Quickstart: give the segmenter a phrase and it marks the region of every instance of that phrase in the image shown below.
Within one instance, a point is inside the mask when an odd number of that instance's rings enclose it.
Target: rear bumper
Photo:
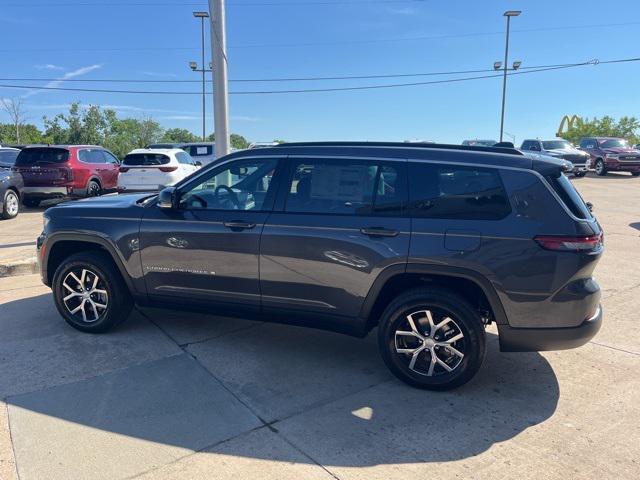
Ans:
[[[602,307],[598,305],[596,312],[592,317],[585,320],[578,326],[565,328],[515,328],[508,325],[498,325],[500,350],[504,352],[515,352],[561,350],[575,348],[584,345],[596,335],[602,325]]]
[[[41,200],[72,197],[85,197],[87,193],[87,188],[75,188],[71,186],[38,186],[36,187],[24,187],[22,190],[23,198],[28,199],[37,199]]]

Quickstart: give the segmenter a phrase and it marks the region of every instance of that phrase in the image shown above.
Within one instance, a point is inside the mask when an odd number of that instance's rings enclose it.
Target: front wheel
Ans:
[[[605,166],[604,162],[602,159],[598,159],[595,164],[595,171],[598,176],[604,176],[607,174],[607,170]]]
[[[410,290],[397,297],[387,308],[381,317],[378,329],[378,339],[380,352],[386,365],[396,377],[408,384],[418,388],[434,390],[448,390],[462,385],[470,380],[478,371],[484,358],[486,346],[484,326],[479,315],[464,298],[447,289],[422,287]]]
[[[18,195],[14,190],[6,190],[3,200],[3,207],[0,215],[2,219],[10,219],[14,218],[18,215],[19,211],[19,205],[20,203]]]
[[[82,252],[66,258],[56,270],[53,279],[52,287],[56,306],[65,321],[75,328],[84,332],[99,333],[106,332],[128,318],[132,308],[132,300],[119,272],[108,255],[101,252]]]

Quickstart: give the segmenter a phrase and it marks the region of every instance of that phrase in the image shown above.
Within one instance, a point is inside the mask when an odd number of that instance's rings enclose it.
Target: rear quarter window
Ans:
[[[14,164],[16,159],[19,152],[12,151],[8,151],[4,150],[6,151],[0,151],[0,164],[5,165],[12,165]]]
[[[18,156],[16,160],[16,166],[40,165],[45,164],[59,164],[67,162],[69,159],[69,150],[58,148],[31,148],[29,149],[23,149]]]
[[[592,216],[586,204],[569,179],[564,174],[560,174],[558,177],[546,176],[547,183],[548,182],[564,204],[573,214],[575,216],[580,219],[591,219]]]
[[[138,153],[126,155],[123,161],[123,165],[134,166],[151,166],[168,164],[170,161],[170,157],[164,154],[152,153]]]
[[[409,167],[410,215],[419,218],[455,219],[466,220],[498,220],[507,216],[512,210],[498,171],[494,169],[462,166],[421,163],[411,163]]]

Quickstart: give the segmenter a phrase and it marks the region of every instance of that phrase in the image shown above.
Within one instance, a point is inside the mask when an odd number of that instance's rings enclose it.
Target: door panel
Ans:
[[[346,317],[357,317],[367,294],[377,276],[387,266],[405,263],[409,248],[410,220],[401,216],[406,200],[406,161],[384,162],[344,159],[302,158],[291,158],[288,182],[284,182],[278,202],[281,210],[272,213],[264,227],[261,243],[260,268],[262,302],[264,309],[275,308],[296,311],[303,315],[310,312]]]
[[[168,210],[152,207],[147,210],[141,224],[141,257],[147,289],[150,296],[160,296],[195,298],[217,302],[242,303],[259,307],[258,254],[261,229],[268,214],[260,212],[182,211]],[[224,224],[230,221],[243,221],[256,226],[248,229],[231,229]]]
[[[269,193],[277,187],[275,182],[278,160],[274,158],[262,158],[253,160],[238,160],[225,163],[188,182],[177,190],[177,204],[172,209],[164,209],[154,206],[148,208],[141,223],[140,242],[141,257],[146,285],[149,296],[241,305],[258,311],[260,305],[259,264],[260,234],[274,203]]]

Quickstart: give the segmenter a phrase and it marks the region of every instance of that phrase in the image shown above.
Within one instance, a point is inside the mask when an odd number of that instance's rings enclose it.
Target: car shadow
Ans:
[[[629,226],[635,229],[640,230],[640,222],[633,222],[629,224]]]
[[[599,176],[594,173],[590,172],[588,175],[589,177],[594,178],[605,180],[613,181],[618,180],[629,180],[635,178],[630,173],[624,172],[613,172],[609,171],[605,176]]]
[[[303,386],[306,393],[328,389],[342,393],[329,401],[315,403],[287,417],[259,425],[280,434],[322,464],[358,467],[376,465],[452,461],[472,457],[549,419],[555,412],[559,397],[559,387],[555,373],[546,359],[538,353],[507,354],[499,352],[496,333],[488,333],[487,355],[482,369],[470,383],[453,391],[433,392],[414,389],[388,376],[375,350],[375,341],[370,337],[363,340],[309,329],[278,325],[280,339],[289,337],[297,344],[316,345],[312,348],[296,348],[289,361],[297,360],[305,364],[306,376]],[[313,463],[311,459],[289,449],[249,448],[241,442],[225,442],[230,438],[256,430],[254,425],[207,444],[207,429],[216,430],[237,421],[237,416],[220,414],[227,404],[236,400],[227,393],[242,398],[242,388],[215,375],[213,381],[203,365],[189,355],[179,354],[161,358],[158,370],[151,373],[135,362],[119,371],[82,378],[76,381],[6,398],[10,411],[33,412],[36,418],[54,418],[100,431],[183,448],[268,460]],[[0,304],[0,319],[7,318],[6,313],[24,312],[25,318],[7,323],[0,320],[0,328],[15,329],[7,340],[0,338],[0,359],[7,355],[8,347],[30,349],[31,336],[39,342],[46,338],[65,347],[40,357],[29,354],[29,361],[17,375],[29,376],[48,363],[57,362],[67,354],[71,362],[79,358],[69,353],[76,344],[86,344],[87,335],[69,328],[58,315],[47,294]],[[158,327],[135,312],[119,329],[106,335],[91,335],[91,352],[85,356],[87,362],[109,357],[114,340],[130,345],[134,335],[156,336],[158,346],[167,339],[158,335]],[[269,364],[282,348],[263,348],[275,334],[271,324],[261,324],[262,334],[242,337],[244,351],[258,359],[247,358],[246,374],[251,375],[254,362]],[[361,374],[361,364],[352,362],[345,352],[351,349],[360,353],[382,379],[354,391],[350,382]],[[269,379],[270,385],[259,385],[264,396],[277,388],[296,396],[301,388],[300,377],[285,373]],[[242,333],[234,332],[217,337],[212,343],[203,343],[199,353],[235,348]],[[216,399],[214,416],[200,410],[207,401],[206,395],[221,395]],[[341,373],[325,369],[329,358],[341,360]],[[1,362],[0,377],[18,364]],[[21,428],[21,420],[12,418],[12,428]],[[210,380],[218,386],[209,390],[202,388]],[[255,418],[242,404],[242,414]],[[242,364],[229,363],[228,368],[243,368]],[[147,342],[147,348],[154,349],[156,344]],[[161,410],[164,417],[153,417]]]

